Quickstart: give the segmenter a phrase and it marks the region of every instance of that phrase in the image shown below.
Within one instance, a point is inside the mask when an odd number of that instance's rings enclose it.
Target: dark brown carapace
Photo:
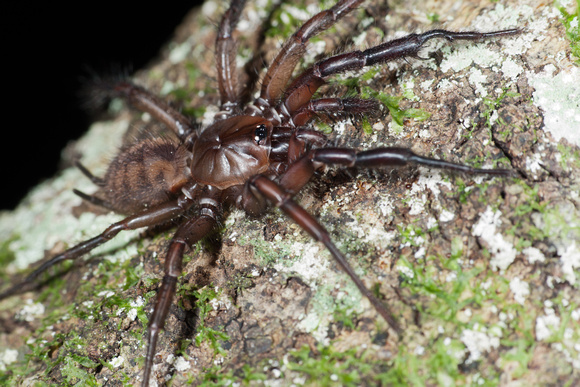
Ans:
[[[184,251],[209,233],[221,220],[225,209],[234,205],[255,217],[263,214],[269,205],[277,206],[316,240],[323,243],[339,264],[397,335],[403,331],[394,315],[366,287],[331,240],[327,231],[292,198],[312,177],[316,170],[326,165],[369,168],[394,167],[415,164],[472,174],[509,175],[511,171],[503,169],[479,169],[420,156],[405,148],[381,148],[362,151],[346,148],[325,147],[328,138],[308,125],[316,115],[334,115],[342,113],[371,113],[379,107],[376,101],[357,98],[312,98],[328,76],[407,57],[415,57],[426,41],[434,38],[474,41],[517,34],[516,29],[485,33],[436,30],[410,35],[361,51],[353,51],[327,57],[292,79],[293,70],[305,52],[308,40],[360,5],[364,0],[340,0],[335,6],[312,17],[284,44],[262,80],[259,97],[252,103],[242,106],[236,73],[236,44],[232,35],[246,0],[233,0],[219,25],[215,48],[221,108],[211,125],[201,130],[196,130],[190,119],[144,89],[126,81],[111,84],[107,93],[123,98],[136,108],[149,114],[175,134],[161,138],[148,138],[122,150],[110,166],[104,178],[95,177],[79,163],[79,168],[95,183],[101,187],[102,196],[92,196],[76,191],[83,199],[130,216],[110,226],[101,234],[77,245],[47,261],[26,278],[24,282],[5,290],[0,299],[10,296],[30,284],[46,269],[62,261],[77,259],[122,231],[177,221],[181,222],[169,244],[165,260],[165,272],[149,324],[147,340],[148,345],[142,386],[148,386],[159,332],[163,327],[176,291],[177,278],[181,274]]]

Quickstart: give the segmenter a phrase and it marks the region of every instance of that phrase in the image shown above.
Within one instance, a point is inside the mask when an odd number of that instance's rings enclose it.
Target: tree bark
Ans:
[[[418,154],[476,166],[514,169],[514,177],[469,176],[418,167],[372,172],[334,168],[319,174],[296,199],[326,227],[365,282],[390,306],[405,332],[398,338],[322,248],[275,209],[258,220],[232,209],[221,231],[189,252],[178,293],[158,345],[153,376],[160,385],[171,380],[175,386],[210,380],[215,383],[374,385],[378,383],[465,384],[486,381],[500,385],[561,384],[580,380],[580,271],[580,72],[558,10],[541,1],[436,1],[386,2],[372,0],[313,41],[301,69],[333,52],[370,47],[403,34],[436,29],[490,31],[521,27],[518,36],[479,42],[439,42],[420,55],[431,60],[407,59],[351,74],[351,84],[338,77],[320,92],[325,96],[341,96],[348,92],[370,93],[385,102],[388,96],[401,97],[375,115],[316,122],[318,128],[330,128],[333,143],[362,150],[382,146],[406,146]],[[87,263],[64,268],[37,289],[0,301],[0,382],[28,384],[37,381],[58,384],[139,384],[145,351],[144,332],[162,272],[165,250],[173,229],[125,233],[91,256]],[[4,285],[20,277],[22,269],[99,233],[118,217],[81,202],[70,189],[94,192],[81,173],[71,167],[33,191],[14,212],[0,216],[0,279]],[[218,106],[213,55],[215,25],[226,5],[210,2],[190,13],[155,65],[136,74],[135,80],[208,123]],[[284,39],[317,7],[286,5],[263,10],[250,1],[240,22],[240,62],[246,63],[246,84],[255,81]],[[126,110],[111,121],[98,123],[64,155],[81,155],[83,163],[98,175],[119,146],[145,133],[164,131],[141,114]],[[392,119],[398,113],[403,125]]]

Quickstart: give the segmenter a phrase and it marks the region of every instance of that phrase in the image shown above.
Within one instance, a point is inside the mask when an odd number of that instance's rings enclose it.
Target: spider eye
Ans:
[[[256,143],[260,145],[267,136],[267,129],[265,125],[263,124],[262,124],[258,126],[255,131],[255,135],[254,139]]]

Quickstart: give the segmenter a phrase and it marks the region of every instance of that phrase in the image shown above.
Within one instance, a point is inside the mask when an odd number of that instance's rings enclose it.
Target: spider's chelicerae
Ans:
[[[458,32],[434,30],[389,41],[367,49],[351,51],[326,57],[294,77],[294,69],[306,51],[309,40],[332,25],[361,4],[364,0],[341,0],[334,6],[317,14],[301,26],[282,47],[262,79],[258,98],[245,104],[238,82],[236,63],[236,44],[233,34],[246,1],[234,0],[219,24],[215,48],[220,109],[209,126],[198,130],[189,118],[146,90],[126,80],[101,86],[109,95],[121,97],[134,107],[149,114],[168,128],[175,136],[150,137],[123,149],[110,165],[104,177],[96,177],[79,163],[79,167],[102,191],[94,196],[76,191],[79,196],[94,204],[128,215],[125,219],[113,224],[100,234],[73,247],[45,262],[24,280],[2,292],[0,299],[10,296],[33,283],[41,273],[58,263],[79,258],[123,231],[175,222],[179,224],[164,255],[165,271],[149,321],[146,358],[143,373],[143,387],[148,385],[159,335],[175,296],[178,278],[181,274],[184,252],[215,229],[222,221],[229,208],[236,207],[254,217],[261,216],[271,206],[275,206],[326,247],[361,292],[398,336],[403,330],[401,322],[363,283],[320,223],[292,199],[312,178],[315,172],[327,166],[366,168],[399,167],[411,164],[470,174],[505,176],[511,173],[506,169],[481,169],[418,155],[405,148],[387,147],[364,150],[328,146],[328,138],[311,125],[314,117],[347,114],[365,115],[379,109],[379,103],[371,99],[331,97],[319,98],[314,95],[330,76],[399,59],[418,57],[419,50],[431,39],[462,40],[474,41],[517,34],[517,29],[489,32]]]

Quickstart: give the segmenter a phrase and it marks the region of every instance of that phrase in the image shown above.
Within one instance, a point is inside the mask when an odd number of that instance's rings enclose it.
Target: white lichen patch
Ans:
[[[550,64],[544,67],[543,71],[537,74],[532,73],[528,74],[529,82],[535,89],[533,96],[533,102],[544,111],[544,128],[551,133],[555,140],[558,141],[562,138],[566,138],[570,142],[580,146],[580,71],[575,65],[561,70],[558,74],[554,75],[557,70],[554,65]]]
[[[182,356],[180,356],[176,358],[173,364],[176,370],[182,372],[187,370],[191,368],[191,364]]]
[[[125,360],[123,356],[118,356],[111,359],[112,360],[108,363],[110,364],[115,368],[117,368],[121,367],[124,363]]]
[[[489,68],[500,64],[502,59],[501,54],[490,49],[484,44],[476,44],[457,50],[451,46],[446,46],[442,48],[444,54],[444,58],[440,66],[441,70],[446,73],[450,71],[454,73],[470,68],[474,63],[483,68]]]
[[[472,329],[466,329],[462,331],[460,338],[469,353],[469,357],[465,360],[466,364],[470,364],[480,359],[485,353],[489,352],[493,349],[499,348],[500,342],[500,337],[494,334],[488,333],[486,329],[476,324]]]
[[[38,302],[36,303],[31,299],[26,299],[26,303],[23,307],[18,313],[16,317],[17,320],[31,322],[35,320],[38,317],[43,315],[45,311],[45,308],[43,304]]]
[[[473,69],[470,73],[468,77],[469,83],[474,86],[476,93],[485,98],[488,94],[487,89],[485,85],[487,81],[487,76],[483,74],[482,70],[477,69]]]
[[[522,253],[527,257],[528,263],[533,264],[537,262],[543,262],[545,261],[545,257],[543,253],[538,249],[533,247],[528,247],[524,249],[523,248]]]
[[[509,285],[510,289],[513,294],[515,301],[522,305],[525,303],[525,299],[529,296],[530,292],[530,288],[528,283],[516,277],[510,281]]]
[[[495,270],[499,270],[503,271],[507,269],[516,258],[517,252],[512,243],[508,242],[504,238],[497,230],[501,224],[501,211],[493,211],[489,205],[485,212],[481,215],[479,219],[472,229],[472,235],[480,238],[486,242],[489,251],[492,255],[492,258],[490,262],[491,267]]]
[[[330,263],[328,255],[325,249],[321,249],[320,245],[314,241],[305,243],[295,242],[291,247],[293,256],[298,258],[291,261],[291,265],[287,265],[287,261],[274,264],[275,269],[281,272],[292,273],[298,273],[302,279],[311,286],[316,287],[316,283],[324,273],[328,271]]]
[[[209,301],[214,311],[222,310],[226,310],[232,308],[233,306],[231,299],[227,295],[226,293],[220,292],[219,293],[219,288],[215,288],[216,293],[218,293],[218,297],[214,298]]]
[[[485,12],[475,18],[471,26],[480,31],[500,30],[519,27],[524,20],[530,20],[533,16],[533,8],[527,5],[522,5],[513,7],[498,3],[494,8],[487,12]]]
[[[145,300],[140,296],[135,300],[130,302],[130,307],[127,311],[126,309],[128,308],[123,307],[119,308],[116,312],[116,315],[119,316],[124,312],[126,311],[127,315],[127,319],[134,322],[137,317],[138,313],[138,308],[142,307],[145,303]],[[108,294],[107,297],[109,297]]]
[[[62,172],[60,176],[37,186],[27,197],[17,209],[10,213],[0,213],[0,240],[15,238],[8,246],[15,256],[15,260],[9,265],[8,270],[21,270],[44,257],[45,251],[53,248],[56,244],[64,242],[69,247],[101,232],[112,223],[122,218],[116,215],[97,216],[91,213],[83,213],[79,219],[73,215],[72,209],[81,203],[81,199],[72,192],[73,187],[89,194],[97,189],[83,174],[74,167]],[[77,142],[76,148],[82,155],[82,163],[97,175],[102,175],[104,168],[122,141],[122,136],[128,125],[128,121],[123,120],[110,123],[95,123],[89,132]],[[115,249],[124,246],[137,235],[138,231],[123,232],[100,250],[95,252]],[[115,259],[121,259],[126,252],[118,251]]]
[[[527,157],[526,158],[526,164],[525,166],[526,168],[534,178],[537,178],[537,174],[543,170],[542,165],[542,155],[541,155],[537,153],[534,153]]]
[[[191,51],[192,47],[192,43],[190,41],[186,41],[178,45],[175,45],[172,47],[168,58],[170,62],[174,64],[183,62],[188,56]]]
[[[513,60],[509,58],[503,62],[501,66],[501,70],[504,75],[504,77],[508,77],[509,78],[513,81],[517,80],[518,76],[522,74],[524,70],[523,67],[518,64]]]
[[[564,249],[558,249],[558,253],[560,256],[560,260],[562,268],[563,273],[565,278],[571,285],[575,285],[577,280],[575,271],[580,269],[580,249],[576,246],[576,242],[574,241]]]
[[[369,210],[365,215],[364,222],[360,222],[357,218],[357,216],[350,211],[344,211],[344,213],[350,217],[351,221],[347,223],[348,230],[352,234],[354,239],[353,242],[360,243],[360,242],[372,244],[380,249],[384,249],[388,247],[396,236],[394,232],[389,232],[384,230],[384,218],[381,218],[376,212]],[[381,206],[378,207],[382,210]]]
[[[551,301],[546,301],[544,311],[545,315],[537,317],[536,322],[536,340],[541,341],[549,338],[553,333],[557,331],[560,325],[560,317],[556,315],[555,311],[552,305]]]
[[[102,291],[98,293],[97,292],[97,297],[109,298],[110,297],[116,294],[112,291],[106,290],[107,291]]]
[[[454,219],[455,217],[455,213],[452,212],[447,210],[442,210],[439,216],[439,222],[448,222]]]
[[[7,348],[0,352],[0,371],[6,371],[6,366],[11,364],[17,361],[18,357],[18,351],[16,350]]]
[[[372,310],[370,303],[360,292],[354,283],[347,277],[341,273],[330,270],[319,279],[319,287],[310,302],[307,314],[303,316],[296,328],[302,331],[311,334],[317,341],[323,345],[330,345],[330,339],[328,336],[329,326],[334,320],[334,313],[338,305],[349,313],[362,313],[368,310]],[[341,289],[335,297],[331,293],[337,289]]]
[[[408,204],[410,207],[409,215],[419,215],[425,213],[425,205],[427,204],[428,196],[426,190],[430,190],[434,199],[432,205],[436,208],[440,208],[440,204],[438,198],[440,194],[440,186],[444,186],[451,190],[451,185],[449,181],[444,181],[440,171],[436,170],[432,170],[422,167],[418,168],[420,175],[416,183],[413,183],[408,199]]]

